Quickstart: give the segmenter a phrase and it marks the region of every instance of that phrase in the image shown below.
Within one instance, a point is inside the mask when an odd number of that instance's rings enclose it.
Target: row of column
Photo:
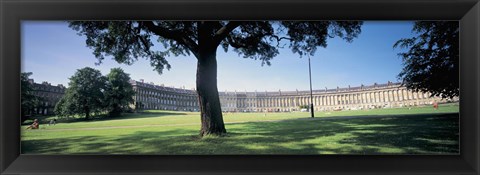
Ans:
[[[158,109],[181,110],[187,110],[198,109],[198,105],[197,96],[193,94],[174,93],[170,92],[165,92],[147,89],[140,88],[135,88],[136,94],[134,98],[137,104],[136,108],[137,107],[143,109]]]
[[[376,104],[394,102],[400,102],[421,99],[430,99],[430,93],[425,93],[408,91],[406,88],[398,88],[396,89],[392,89],[365,91],[338,94],[334,93],[329,94],[317,95],[313,96],[313,102],[315,106],[331,106],[354,105]],[[262,96],[245,97],[229,96],[220,96],[222,108],[227,108],[231,110],[238,108],[244,109],[247,108],[298,108],[298,106],[311,105],[311,100],[309,95],[305,95],[303,96],[272,96],[268,97]],[[143,104],[142,109],[161,109],[166,106],[175,107],[174,110],[178,107],[182,110],[185,108],[192,109],[198,109],[198,103],[196,94],[178,93],[156,91],[152,91],[151,89],[135,88],[137,93],[135,97],[136,102],[140,102]]]
[[[409,100],[421,99],[425,99],[430,98],[430,93],[413,92],[405,89],[400,89],[396,90],[374,91],[351,93],[341,94],[337,94],[315,95],[313,101],[314,105],[319,106],[334,106],[339,105],[362,104],[369,104],[389,102],[397,102]],[[283,96],[278,97],[267,97],[245,98],[239,98],[235,106],[240,107],[296,107],[311,104],[310,96],[304,96],[300,97],[296,96]],[[224,106],[233,106],[228,104]]]

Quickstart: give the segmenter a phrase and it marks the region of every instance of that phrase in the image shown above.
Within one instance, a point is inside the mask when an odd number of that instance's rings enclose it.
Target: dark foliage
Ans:
[[[164,69],[172,68],[165,58],[169,56],[189,55],[193,53],[198,59],[199,49],[199,42],[198,21],[72,21],[69,25],[81,35],[87,36],[86,45],[94,50],[93,53],[98,60],[99,65],[106,56],[112,56],[118,63],[132,64],[139,58],[148,58],[156,71],[162,73]],[[208,38],[211,38],[210,47],[216,47],[221,45],[226,53],[230,46],[236,52],[246,58],[259,59],[265,64],[271,65],[269,61],[278,54],[278,48],[284,46],[287,42],[292,51],[301,55],[314,54],[317,47],[327,47],[326,38],[341,37],[350,43],[361,31],[362,21],[241,21],[211,21],[206,22],[209,27]],[[155,42],[160,43],[164,49],[159,51],[153,48]]]
[[[34,73],[30,72],[22,72],[21,75],[21,108],[22,122],[27,119],[27,115],[31,114],[33,112],[34,108],[38,106],[39,104],[39,98],[35,96],[34,97],[33,91],[34,93],[33,84],[29,82],[29,77]]]
[[[134,103],[133,97],[135,93],[132,86],[129,82],[130,79],[129,74],[125,73],[121,68],[112,68],[110,72],[106,77],[107,82],[106,83],[106,87],[104,93],[104,105],[109,114],[109,116],[114,117],[119,116],[123,112],[127,111],[129,109],[129,105]]]
[[[103,103],[105,87],[106,78],[101,75],[100,71],[92,68],[87,67],[78,70],[70,79],[69,86],[66,90],[65,94],[60,100],[57,104],[54,110],[56,114],[60,116],[83,115],[88,120],[91,113],[97,113],[103,110]]]
[[[338,36],[350,42],[361,32],[362,21],[234,21],[72,21],[69,25],[81,35],[86,36],[86,46],[93,49],[93,53],[98,60],[99,65],[108,55],[120,63],[132,64],[139,58],[146,58],[154,68],[160,74],[166,69],[172,68],[166,58],[170,56],[188,55],[192,54],[198,59],[197,70],[197,90],[201,112],[202,128],[199,134],[203,135],[226,133],[222,117],[217,87],[216,51],[219,45],[226,52],[231,48],[242,57],[260,60],[262,65],[270,65],[270,60],[279,54],[278,48],[288,45],[292,52],[302,55],[313,55],[318,47],[327,47],[326,39]],[[154,43],[159,43],[163,47],[154,47]]]
[[[403,59],[404,68],[398,76],[406,87],[415,91],[429,92],[434,96],[440,96],[444,98],[451,98],[459,95],[459,21],[420,21],[415,23],[413,30],[417,35],[411,38],[405,38],[398,41],[394,44],[394,47],[407,48],[409,51],[397,54]]]

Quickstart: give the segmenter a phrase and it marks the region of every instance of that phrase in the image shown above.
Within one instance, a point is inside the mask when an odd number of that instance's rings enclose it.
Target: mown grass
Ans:
[[[459,152],[459,143],[458,106],[454,105],[440,106],[439,110],[434,110],[430,107],[391,109],[380,109],[364,111],[317,112],[314,119],[309,118],[310,114],[305,112],[287,113],[235,113],[223,114],[228,134],[222,137],[216,137],[212,136],[203,138],[198,137],[198,131],[200,127],[199,114],[187,112],[157,111],[145,111],[145,113],[127,114],[115,119],[105,119],[64,123],[60,123],[54,126],[50,126],[43,124],[39,130],[25,130],[26,126],[22,126],[22,153],[27,154],[160,154],[164,155],[193,154],[197,155],[212,154],[455,154]]]

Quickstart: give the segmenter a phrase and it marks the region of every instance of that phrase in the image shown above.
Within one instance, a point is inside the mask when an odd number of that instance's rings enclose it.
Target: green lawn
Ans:
[[[172,154],[305,154],[444,154],[459,154],[459,140],[458,105],[447,105],[435,110],[430,107],[387,109],[379,109],[364,111],[351,111],[317,112],[314,119],[309,118],[310,114],[306,112],[280,113],[229,113],[224,115],[228,135],[223,137],[213,137],[199,138],[198,133],[200,126],[199,113],[191,112],[156,111],[147,111],[135,114],[126,114],[119,118],[60,123],[54,126],[42,124],[40,130],[25,130],[26,125],[21,127],[22,137],[22,153],[27,154]]]

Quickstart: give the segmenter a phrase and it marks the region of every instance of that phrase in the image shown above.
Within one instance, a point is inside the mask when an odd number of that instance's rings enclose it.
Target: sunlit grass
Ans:
[[[223,114],[228,134],[222,137],[212,136],[202,138],[198,137],[200,125],[199,112],[147,111],[143,113],[126,114],[119,118],[65,123],[59,123],[53,126],[42,124],[40,130],[25,130],[26,125],[21,127],[22,135],[22,153],[29,154],[419,154],[458,153],[458,105],[441,106],[439,110],[435,110],[430,107],[393,109],[380,109],[365,111],[316,112],[316,118],[311,119],[309,113],[305,112],[281,113],[234,113]]]

